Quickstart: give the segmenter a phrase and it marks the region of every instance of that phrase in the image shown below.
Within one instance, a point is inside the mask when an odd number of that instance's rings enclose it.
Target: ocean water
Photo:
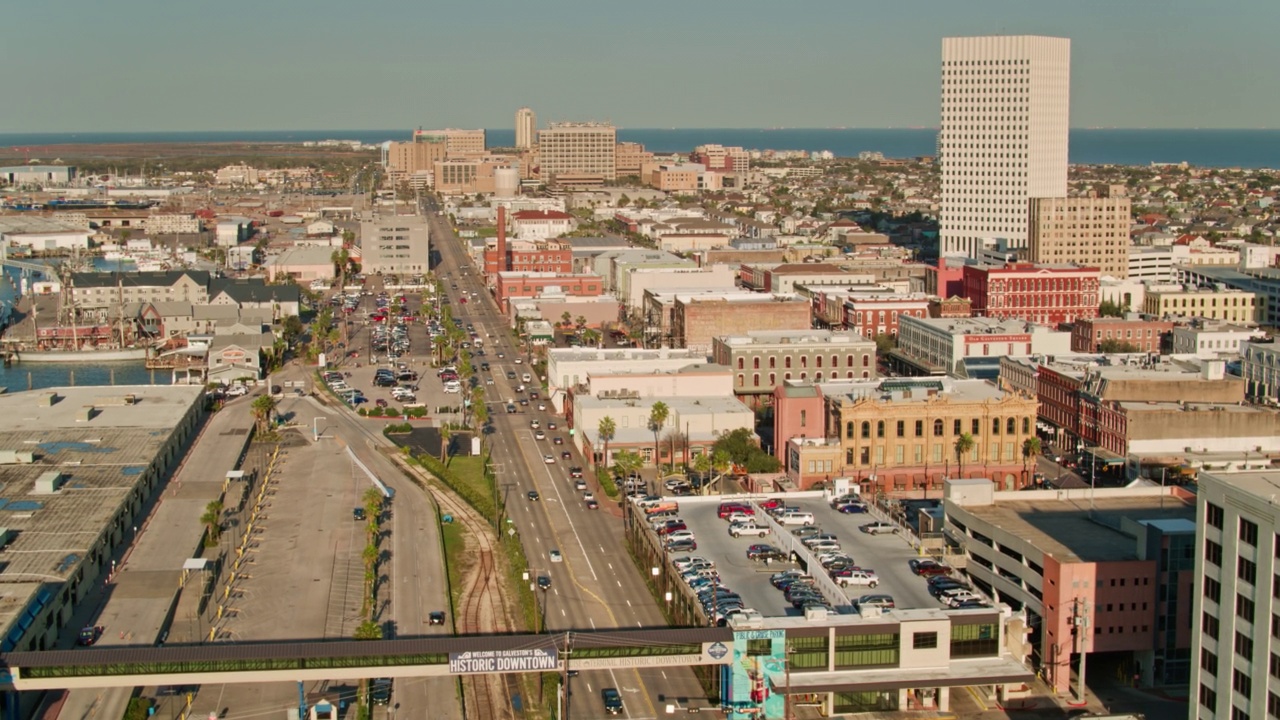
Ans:
[[[1280,130],[1226,130],[1074,129],[1070,136],[1070,159],[1072,163],[1138,165],[1185,162],[1204,167],[1280,168]],[[712,143],[756,149],[830,151],[839,157],[852,157],[863,151],[881,152],[888,157],[908,157],[936,154],[936,128],[866,129],[742,129],[738,128],[664,129],[619,128],[618,140],[642,143],[653,152],[687,152],[697,145]],[[40,145],[94,143],[298,142],[329,139],[353,139],[372,144],[409,138],[411,130],[310,130],[304,131],[155,132],[145,133],[40,133],[0,134],[0,147],[30,148],[31,156],[39,156]],[[510,146],[515,142],[513,129],[488,129],[487,142],[492,147]]]

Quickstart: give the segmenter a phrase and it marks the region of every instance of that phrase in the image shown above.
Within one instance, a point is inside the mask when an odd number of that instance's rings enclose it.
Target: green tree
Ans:
[[[1042,451],[1042,444],[1040,438],[1036,436],[1032,436],[1025,439],[1022,446],[1022,453],[1024,461],[1024,476],[1028,481],[1030,477],[1029,465]]]
[[[1099,307],[1099,314],[1103,317],[1123,317],[1128,308],[1120,305],[1111,300],[1104,300]]]
[[[963,473],[964,459],[972,451],[976,444],[973,437],[970,433],[966,432],[961,434],[955,439],[954,448],[958,466],[958,474],[960,478],[964,477]]]
[[[290,315],[285,317],[282,323],[282,336],[287,346],[292,347],[294,343],[302,334],[305,328],[300,318],[295,315]]]
[[[644,463],[642,456],[636,452],[626,449],[613,453],[612,457],[614,474],[620,477],[628,477],[640,470]]]
[[[779,460],[759,447],[751,430],[746,428],[739,428],[721,436],[713,446],[713,452],[722,452],[732,463],[742,467],[749,473],[762,473],[777,472],[781,466]]]
[[[206,506],[205,510],[200,519],[201,523],[205,526],[208,532],[206,545],[211,546],[216,545],[219,541],[221,530],[222,513],[224,508],[222,500],[218,499],[209,502]]]
[[[441,444],[441,462],[447,464],[448,460],[452,437],[452,432],[449,423],[442,423],[439,429]]]
[[[1109,338],[1100,342],[1098,346],[1099,352],[1106,353],[1133,353],[1142,351],[1137,345],[1128,341],[1114,338]]]
[[[664,402],[658,401],[652,406],[648,421],[649,429],[653,432],[654,438],[654,459],[655,467],[660,467],[660,455],[659,436],[666,423],[670,416],[670,409]]]
[[[606,467],[609,465],[609,446],[611,442],[616,435],[616,423],[611,416],[603,416],[598,423],[597,432],[598,440],[602,443],[603,449],[602,458]]]
[[[250,407],[257,427],[260,433],[269,430],[270,421],[276,407],[276,402],[274,397],[269,393],[265,393],[254,399]]]
[[[876,344],[876,351],[878,356],[884,356],[897,347],[897,342],[895,337],[886,333],[881,333],[873,337]]]
[[[381,640],[383,636],[382,627],[377,623],[371,620],[366,620],[357,627],[353,636],[354,640]]]

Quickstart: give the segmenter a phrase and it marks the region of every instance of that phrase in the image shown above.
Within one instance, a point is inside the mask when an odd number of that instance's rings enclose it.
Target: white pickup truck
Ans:
[[[834,581],[842,586],[862,586],[874,588],[879,584],[878,576],[874,573],[856,570],[847,575],[840,575],[834,578]]]
[[[731,524],[728,531],[731,536],[737,538],[746,535],[765,537],[772,531],[767,526],[757,525],[753,519],[741,522],[736,522]]]

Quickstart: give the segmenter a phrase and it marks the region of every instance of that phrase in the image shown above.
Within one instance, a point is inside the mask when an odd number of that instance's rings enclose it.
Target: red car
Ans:
[[[678,522],[665,525],[658,528],[657,533],[660,535],[666,535],[679,530],[688,530],[687,525],[683,522]]]
[[[927,559],[913,559],[909,561],[909,566],[913,573],[918,576],[925,577],[940,575],[950,575],[952,572],[952,568],[936,561]]]
[[[763,510],[767,511],[772,510],[782,505],[782,501],[777,498],[770,498],[760,502],[759,505]]]

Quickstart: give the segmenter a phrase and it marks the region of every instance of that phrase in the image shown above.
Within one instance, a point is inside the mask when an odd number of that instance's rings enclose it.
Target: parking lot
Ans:
[[[697,551],[672,553],[673,557],[701,556],[714,562],[722,584],[741,595],[744,605],[766,616],[801,615],[768,580],[774,572],[801,567],[790,561],[758,562],[747,558],[747,548],[758,543],[771,544],[789,553],[801,542],[789,532],[801,526],[786,526],[783,537],[772,531],[764,539],[750,534],[735,539],[728,533],[729,523],[717,517],[720,503],[734,498],[725,496],[704,498],[676,498],[680,502],[679,516],[696,536]],[[880,518],[866,513],[843,514],[831,508],[822,497],[800,499],[788,498],[786,504],[814,514],[815,525],[823,532],[836,535],[842,551],[852,556],[860,567],[874,570],[879,579],[878,587],[851,586],[823,594],[838,612],[853,612],[852,601],[865,594],[890,594],[899,608],[938,608],[942,604],[929,595],[925,579],[913,575],[908,562],[919,557],[913,548],[896,534],[869,535],[857,530],[860,525]],[[819,565],[810,574],[826,574]]]

